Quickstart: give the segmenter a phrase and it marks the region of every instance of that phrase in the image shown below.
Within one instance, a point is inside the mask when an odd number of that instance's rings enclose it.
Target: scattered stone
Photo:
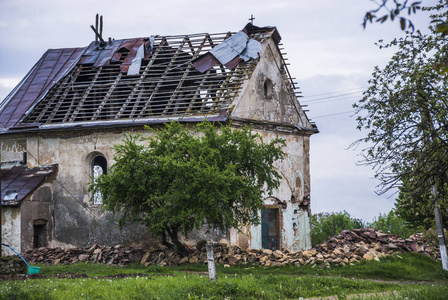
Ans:
[[[199,261],[198,257],[194,256],[188,259],[189,263],[194,264],[199,262]]]
[[[86,261],[89,257],[90,256],[86,254],[82,254],[78,256],[79,261],[82,262]]]
[[[363,259],[379,261],[381,257],[394,253],[411,252],[419,252],[434,258],[439,259],[440,255],[437,247],[425,244],[424,235],[416,234],[404,240],[392,234],[388,234],[369,228],[364,229],[345,230],[311,249],[306,251],[293,252],[265,249],[243,249],[223,243],[216,243],[214,246],[215,262],[226,267],[237,264],[249,264],[265,266],[283,266],[289,264],[293,264],[297,266],[308,265],[328,268],[332,264],[347,265],[357,263]],[[130,263],[138,262],[146,266],[152,265],[171,266],[189,263],[207,263],[205,241],[199,241],[195,246],[187,247],[187,256],[181,257],[172,250],[163,245],[153,246],[146,250],[118,245],[114,247],[107,247],[96,244],[86,248],[77,248],[67,249],[42,247],[28,251],[22,255],[28,262],[58,265],[71,264],[77,262],[99,263],[115,265],[126,265]]]

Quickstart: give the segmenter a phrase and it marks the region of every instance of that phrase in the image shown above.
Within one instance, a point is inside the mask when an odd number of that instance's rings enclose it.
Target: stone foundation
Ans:
[[[27,269],[27,265],[20,259],[7,257],[1,257],[0,260],[0,275],[21,274],[26,274]]]

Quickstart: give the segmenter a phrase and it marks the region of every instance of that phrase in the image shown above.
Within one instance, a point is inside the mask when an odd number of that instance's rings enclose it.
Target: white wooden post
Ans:
[[[440,201],[438,195],[437,186],[433,183],[432,189],[432,193],[435,199],[435,206],[434,210],[436,223],[437,232],[441,257],[442,266],[443,270],[448,270],[448,263],[447,250],[446,243],[443,230],[443,226],[442,217],[439,210],[439,203]]]
[[[206,244],[207,258],[209,275],[209,279],[212,281],[216,281],[217,279],[216,269],[215,265],[213,247],[213,242],[209,242]]]

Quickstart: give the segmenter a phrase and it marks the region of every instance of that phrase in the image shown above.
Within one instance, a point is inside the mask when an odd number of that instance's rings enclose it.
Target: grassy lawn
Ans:
[[[384,259],[380,262],[367,262],[352,266],[336,267],[329,269],[290,266],[275,268],[240,266],[225,268],[218,266],[218,281],[213,283],[209,281],[206,272],[208,267],[202,264],[173,267],[145,267],[138,265],[132,265],[125,267],[116,267],[97,264],[78,264],[66,266],[42,266],[40,274],[49,276],[68,272],[88,275],[87,278],[66,279],[54,277],[0,282],[0,299],[170,299],[293,299],[330,296],[337,295],[339,299],[344,299],[348,295],[371,294],[377,295],[382,292],[387,293],[379,296],[366,296],[375,299],[446,299],[448,292],[448,272],[442,271],[439,263],[420,255],[412,254],[402,254],[400,258],[396,256]],[[105,278],[105,276],[134,273],[133,277],[117,278]],[[382,279],[381,283],[372,279]],[[396,282],[404,280],[408,282]],[[419,283],[408,281],[420,281]]]

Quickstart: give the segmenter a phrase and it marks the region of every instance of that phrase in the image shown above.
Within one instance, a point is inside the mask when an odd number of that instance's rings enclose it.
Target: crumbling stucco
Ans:
[[[6,244],[10,246],[18,252],[20,253],[22,249],[21,248],[21,244],[20,239],[21,235],[20,224],[21,220],[20,211],[20,207],[7,207],[3,206],[2,209],[1,221],[2,223],[2,243]],[[14,255],[14,254],[10,249],[6,247],[2,247],[3,254],[7,256]]]
[[[2,163],[3,162],[22,161],[23,157],[23,153],[25,150],[24,146],[26,145],[26,139],[2,139],[2,141],[0,141],[1,159]]]

